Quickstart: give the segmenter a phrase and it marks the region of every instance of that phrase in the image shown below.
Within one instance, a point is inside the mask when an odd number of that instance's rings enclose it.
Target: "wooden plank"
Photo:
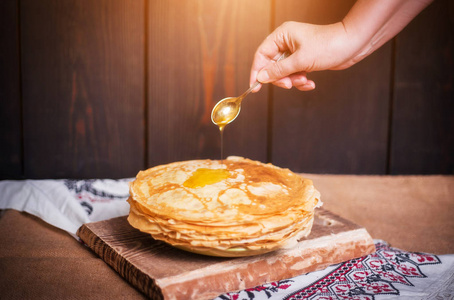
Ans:
[[[91,178],[107,177],[112,178],[133,176],[144,164],[144,131],[143,106],[144,100],[143,69],[144,0],[83,0],[73,1],[45,0],[41,1],[25,0],[21,2],[21,33],[23,80],[25,177],[30,178],[58,178],[62,177]]]
[[[18,0],[5,0],[0,2],[0,88],[0,179],[7,179],[20,178],[22,174],[22,147],[21,124],[20,81],[19,45],[18,14]]]
[[[395,96],[393,111],[393,122],[390,170],[392,174],[454,174],[454,59],[454,27],[453,2],[446,0],[435,1],[408,25],[397,37],[396,46]]]
[[[211,299],[222,293],[253,287],[258,285],[292,277],[312,271],[325,268],[329,265],[370,254],[375,251],[373,240],[364,228],[322,209],[317,209],[311,234],[293,248],[280,250],[256,256],[237,258],[224,258],[204,256],[179,250],[159,241],[152,239],[150,235],[141,232],[130,226],[125,217],[115,218],[110,220],[86,224],[79,229],[78,236],[97,254],[131,284],[152,299]]]
[[[259,6],[255,0],[239,1],[198,1],[157,0],[149,2],[148,53],[148,87],[149,91],[148,104],[148,161],[150,166],[175,161],[200,158],[220,159],[220,131],[211,123],[210,112],[215,103],[222,98],[239,95],[249,87],[249,73],[253,55],[259,43],[268,34],[270,17],[270,0],[262,1]],[[241,113],[237,120],[226,128],[224,137],[225,155],[239,155],[262,161],[266,160],[267,125],[267,91],[263,90],[260,94],[249,96],[245,102]]]
[[[390,45],[386,44],[380,50],[353,67],[342,71],[327,71],[311,73],[307,76],[316,82],[316,90],[309,92],[302,92],[295,89],[288,90],[273,87],[272,162],[276,165],[287,167],[297,172],[330,173],[384,174],[386,170],[389,93],[389,82],[391,55]],[[285,0],[276,5],[276,26],[289,20],[319,24],[327,24],[342,20],[354,1],[313,1]]]

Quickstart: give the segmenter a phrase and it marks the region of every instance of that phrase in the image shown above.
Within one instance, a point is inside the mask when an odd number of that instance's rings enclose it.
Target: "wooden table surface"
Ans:
[[[365,176],[304,174],[313,180],[315,185],[320,190],[325,208],[366,228],[373,238],[385,240],[395,247],[409,251],[428,252],[438,254],[454,253],[454,219],[452,215],[454,208],[454,176]],[[86,247],[78,242],[68,234],[47,224],[34,216],[12,210],[2,212],[0,219],[0,295],[6,299],[22,298],[42,299],[46,298],[101,299],[117,298],[140,299],[145,297],[135,290],[114,271]]]

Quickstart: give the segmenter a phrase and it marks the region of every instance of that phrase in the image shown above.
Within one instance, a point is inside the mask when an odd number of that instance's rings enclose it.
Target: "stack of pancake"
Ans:
[[[158,166],[140,172],[130,186],[130,212],[128,220],[132,226],[144,232],[151,234],[154,239],[161,240],[185,250],[202,254],[229,257],[255,255],[271,251],[281,247],[294,245],[298,239],[308,235],[312,227],[315,207],[320,205],[320,195],[309,179],[304,179],[288,170],[271,165],[238,157],[230,157],[223,161],[209,160],[196,160],[179,162]]]

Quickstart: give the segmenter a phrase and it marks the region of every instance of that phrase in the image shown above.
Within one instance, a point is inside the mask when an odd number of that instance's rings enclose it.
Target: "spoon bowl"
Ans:
[[[233,121],[239,115],[241,108],[241,103],[244,98],[260,83],[257,81],[245,92],[241,96],[237,97],[228,97],[221,100],[215,105],[212,111],[211,115],[211,119],[214,124],[218,126],[222,130],[225,126]]]
[[[211,119],[213,123],[221,127],[223,127],[228,124],[235,120],[239,114],[241,109],[241,99],[239,102],[237,97],[228,97],[219,101],[212,110]]]

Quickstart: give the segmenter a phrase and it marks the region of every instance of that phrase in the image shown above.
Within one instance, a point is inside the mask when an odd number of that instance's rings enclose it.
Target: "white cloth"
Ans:
[[[128,183],[131,179],[116,180],[104,179],[98,179],[96,180],[42,180],[0,181],[0,209],[13,209],[26,212],[35,215],[50,224],[66,231],[76,238],[76,233],[79,227],[86,223],[104,220],[129,214],[129,205],[126,201],[129,195],[129,188]]]

